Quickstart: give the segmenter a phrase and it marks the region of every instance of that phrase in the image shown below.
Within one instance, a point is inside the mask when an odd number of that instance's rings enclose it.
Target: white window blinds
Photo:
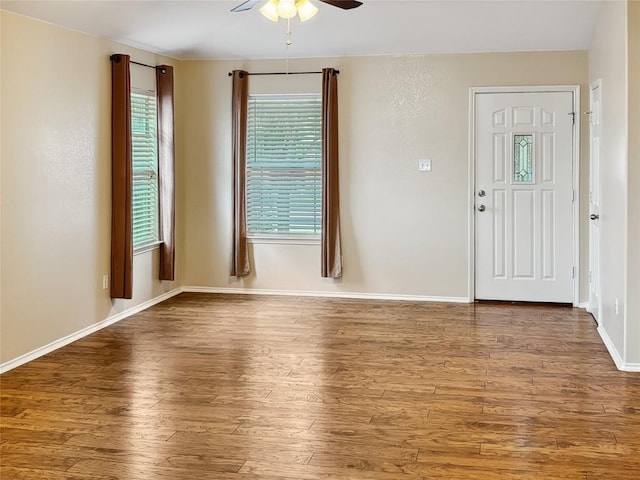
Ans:
[[[322,207],[321,186],[321,136],[322,104],[321,95],[253,95],[249,97],[248,116],[246,175],[247,222],[249,235],[274,234],[287,236],[298,235],[319,235],[321,230],[321,211]]]
[[[156,97],[154,92],[132,91],[131,96],[133,186],[132,214],[133,218],[133,245],[134,249],[143,247],[158,242],[159,238],[158,227],[158,155],[157,118]]]

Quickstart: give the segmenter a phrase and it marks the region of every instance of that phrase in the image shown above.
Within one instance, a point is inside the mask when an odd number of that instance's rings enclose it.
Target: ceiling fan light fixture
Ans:
[[[278,4],[277,0],[269,0],[260,10],[263,16],[272,21],[277,22],[279,18],[278,9]]]
[[[297,9],[299,17],[301,22],[305,22],[314,16],[318,12],[318,8],[314,5],[308,0],[299,0],[295,5]]]
[[[295,0],[279,0],[277,6],[277,11],[280,17],[287,19],[293,18],[297,13],[296,5],[295,4]]]

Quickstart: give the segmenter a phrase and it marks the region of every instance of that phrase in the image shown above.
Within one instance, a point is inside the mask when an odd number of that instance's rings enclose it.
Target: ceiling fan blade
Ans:
[[[362,5],[362,2],[354,0],[318,0],[324,3],[346,10],[356,8]]]
[[[318,0],[321,2],[346,10],[356,8],[362,5],[362,2],[355,0]],[[259,3],[264,0],[246,0],[231,10],[231,12],[240,12],[250,10]]]
[[[263,0],[246,0],[231,10],[231,12],[238,12],[250,10],[257,4],[261,2]]]

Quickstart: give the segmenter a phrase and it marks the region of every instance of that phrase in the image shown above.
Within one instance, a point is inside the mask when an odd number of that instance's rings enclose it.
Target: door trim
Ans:
[[[475,300],[475,198],[475,127],[476,99],[479,94],[494,93],[529,93],[568,92],[572,93],[573,101],[573,111],[574,115],[572,168],[573,172],[573,235],[572,242],[574,271],[573,280],[573,306],[578,308],[580,296],[580,233],[579,211],[580,203],[579,177],[580,131],[580,85],[559,85],[557,86],[522,86],[500,87],[470,87],[469,92],[469,135],[468,154],[469,162],[468,193],[468,256],[469,260],[468,295],[471,302]]]
[[[599,325],[602,321],[601,277],[600,273],[601,269],[599,262],[600,258],[600,253],[598,250],[598,270],[597,274],[598,296],[599,300],[596,314],[596,323]],[[592,98],[594,89],[598,88],[600,92],[600,115],[599,120],[601,123],[602,115],[602,79],[598,78],[589,84],[589,110],[591,110]],[[592,139],[592,131],[591,124],[589,124],[589,194],[591,190],[591,180],[593,173],[591,170],[592,166],[592,160],[593,152],[591,148],[593,144]],[[588,290],[587,306],[586,310],[593,314],[594,308],[593,309],[591,282],[588,282],[587,286]],[[589,242],[588,253],[589,259],[587,272],[591,272],[591,257],[592,241],[590,224],[589,223],[588,236]],[[587,214],[591,214],[591,200],[589,196],[589,200]],[[598,177],[598,191],[601,191],[600,179]],[[602,161],[602,155],[599,156],[600,168]],[[600,154],[602,151],[602,143],[600,143]],[[600,194],[599,202],[601,203],[602,195]],[[600,249],[600,242],[598,242],[598,249]],[[602,136],[602,125],[600,132]],[[599,241],[602,235],[599,234]],[[602,141],[602,137],[599,139]]]

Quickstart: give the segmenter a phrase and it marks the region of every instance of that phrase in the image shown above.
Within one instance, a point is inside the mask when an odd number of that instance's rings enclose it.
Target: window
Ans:
[[[132,152],[133,174],[132,198],[133,234],[133,249],[140,249],[158,243],[159,239],[158,226],[158,157],[157,116],[156,97],[155,92],[141,91],[132,91],[131,96]]]
[[[533,135],[529,134],[516,134],[514,137],[514,154],[513,158],[514,164],[514,183],[533,183],[533,168],[532,143]]]
[[[321,231],[322,189],[321,181],[322,129],[322,100],[320,95],[253,95],[249,97],[248,112],[246,179],[247,223],[249,236],[260,237],[317,238]]]

